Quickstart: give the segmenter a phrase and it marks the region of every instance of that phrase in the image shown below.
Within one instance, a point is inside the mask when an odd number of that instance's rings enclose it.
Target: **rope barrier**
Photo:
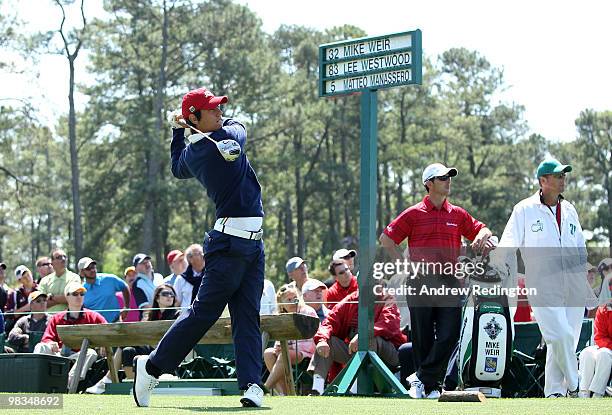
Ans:
[[[185,310],[190,307],[170,307],[160,308],[144,307],[142,308],[124,308],[120,309],[116,308],[110,309],[88,309],[99,313],[104,312],[141,311],[151,311],[171,309],[176,310]],[[3,312],[3,316],[18,316],[36,314],[45,314],[52,315],[66,311],[67,309],[63,310],[55,311],[44,311],[34,312],[30,311],[16,312]],[[268,306],[273,305],[295,305],[295,302],[276,302],[274,303],[262,303],[260,304]],[[307,302],[307,304],[320,304],[325,305],[330,303],[327,302]],[[358,304],[358,301],[345,301],[345,303],[352,304]],[[386,301],[375,301],[374,304],[386,304]]]

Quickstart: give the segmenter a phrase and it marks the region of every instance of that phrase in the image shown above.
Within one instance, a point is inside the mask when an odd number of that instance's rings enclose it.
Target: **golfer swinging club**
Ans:
[[[201,285],[191,307],[171,327],[163,337],[155,350],[148,356],[137,356],[134,363],[135,371],[133,395],[138,406],[149,406],[150,396],[160,374],[172,372],[218,319],[225,307],[229,305],[239,388],[246,391],[241,399],[242,406],[257,407],[262,405],[263,391],[260,387],[262,368],[259,310],[263,287],[265,258],[262,237],[263,210],[260,185],[245,153],[246,129],[241,123],[230,118],[223,118],[219,106],[229,99],[225,96],[216,96],[203,87],[186,93],[182,102],[182,121],[179,116],[172,120],[173,136],[171,147],[171,169],[174,176],[180,179],[196,178],[204,187],[216,206],[216,223],[204,241],[206,265]],[[188,127],[199,132],[188,137],[189,144],[185,146],[184,127]]]

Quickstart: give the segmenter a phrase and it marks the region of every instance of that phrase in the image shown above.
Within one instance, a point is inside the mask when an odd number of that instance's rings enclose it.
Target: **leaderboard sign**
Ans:
[[[422,78],[422,43],[420,30],[406,32],[374,37],[356,39],[326,44],[319,46],[319,97],[345,94],[368,89],[373,90],[411,84],[421,84]]]

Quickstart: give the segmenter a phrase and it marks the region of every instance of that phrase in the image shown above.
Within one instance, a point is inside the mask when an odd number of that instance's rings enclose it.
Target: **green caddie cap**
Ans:
[[[561,164],[558,160],[554,159],[546,159],[540,163],[537,169],[537,179],[545,175],[558,173],[565,172],[572,172],[572,165],[567,165]]]

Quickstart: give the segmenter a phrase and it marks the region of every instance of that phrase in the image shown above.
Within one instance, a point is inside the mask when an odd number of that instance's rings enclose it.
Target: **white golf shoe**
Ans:
[[[430,392],[430,393],[426,395],[426,399],[434,399],[436,400],[440,398],[441,394],[439,390],[435,389]]]
[[[406,380],[410,384],[410,388],[408,392],[410,397],[414,399],[420,399],[424,397],[424,392],[425,392],[423,383],[417,377],[416,373],[411,374],[413,375],[408,376]]]
[[[147,373],[146,368],[146,363],[148,359],[148,356],[136,356],[134,359],[134,377],[133,396],[138,407],[148,407],[151,395],[154,388],[158,385],[159,380]]]
[[[103,394],[105,391],[105,385],[108,383],[112,383],[111,379],[110,379],[105,375],[101,380],[92,386],[86,389],[85,392],[89,394]]]
[[[264,395],[264,391],[256,384],[252,383],[253,384],[249,384],[249,388],[245,392],[243,396],[240,401],[244,407],[261,407]]]

